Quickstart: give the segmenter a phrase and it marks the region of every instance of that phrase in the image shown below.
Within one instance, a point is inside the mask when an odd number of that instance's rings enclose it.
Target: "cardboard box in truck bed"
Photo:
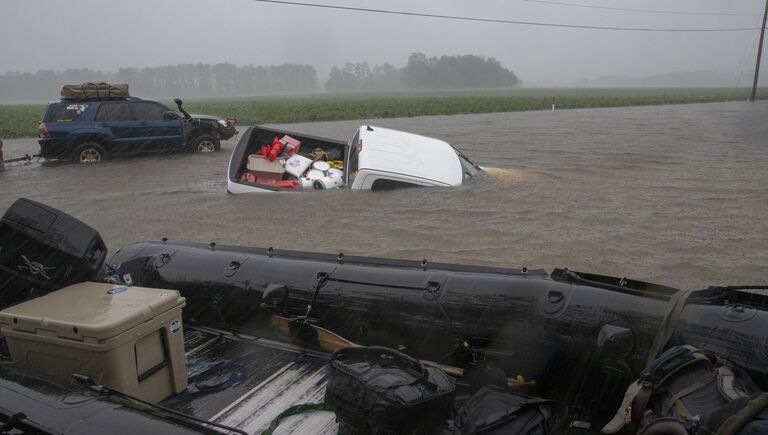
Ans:
[[[278,180],[281,179],[285,170],[278,160],[270,161],[265,156],[254,154],[248,156],[247,167],[247,171],[259,177],[264,177]]]

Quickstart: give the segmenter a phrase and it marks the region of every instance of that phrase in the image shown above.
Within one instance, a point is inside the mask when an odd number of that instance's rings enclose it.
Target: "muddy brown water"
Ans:
[[[281,127],[317,135],[345,139],[361,124],[379,125],[437,137],[456,145],[482,166],[497,168],[489,176],[456,189],[411,189],[387,192],[330,191],[247,195],[226,194],[225,172],[234,140],[224,144],[224,152],[207,155],[181,154],[116,160],[93,166],[65,164],[16,165],[0,173],[0,210],[5,210],[17,197],[27,197],[67,211],[99,230],[112,252],[131,242],[167,237],[172,240],[278,248],[461,263],[550,269],[563,266],[579,271],[621,276],[685,288],[697,288],[713,284],[768,283],[768,102],[759,102],[489,114],[294,124]],[[6,159],[37,151],[35,139],[5,141]]]

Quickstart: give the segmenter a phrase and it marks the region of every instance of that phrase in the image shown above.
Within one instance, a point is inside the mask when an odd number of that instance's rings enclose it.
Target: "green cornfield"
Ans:
[[[545,89],[532,89],[413,92],[399,92],[352,94],[317,94],[301,96],[257,97],[221,99],[189,100],[184,102],[186,111],[193,113],[235,117],[239,125],[401,117],[521,111],[550,109],[554,96],[558,109],[609,107],[719,102],[726,101],[744,101],[748,98],[750,90],[745,88],[729,89],[723,88],[559,88]],[[0,139],[36,136],[38,123],[46,105],[0,105]],[[768,99],[768,88],[760,88],[757,99]],[[163,101],[170,107],[175,107],[171,101]]]
[[[0,105],[0,140],[23,137],[37,136],[38,132],[37,128],[46,105]]]

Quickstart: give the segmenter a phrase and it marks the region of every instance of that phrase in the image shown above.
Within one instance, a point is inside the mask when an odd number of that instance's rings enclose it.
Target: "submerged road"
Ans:
[[[21,195],[63,209],[100,230],[111,252],[134,241],[165,238],[180,241],[210,242],[313,251],[503,266],[545,268],[566,266],[574,270],[629,277],[689,289],[715,284],[768,283],[768,102],[734,103],[466,115],[294,124],[282,128],[346,140],[357,126],[368,123],[438,137],[453,144],[482,166],[493,168],[489,177],[455,189],[412,189],[388,192],[331,191],[256,195],[226,195],[225,171],[234,140],[224,144],[224,152],[207,155],[180,154],[116,160],[89,167],[67,164],[38,164],[13,166],[0,173],[0,211]],[[38,151],[35,139],[5,140],[5,159]]]

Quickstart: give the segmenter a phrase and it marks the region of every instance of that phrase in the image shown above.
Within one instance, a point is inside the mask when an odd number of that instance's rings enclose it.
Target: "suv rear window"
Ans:
[[[77,120],[88,107],[88,104],[77,104],[61,103],[52,107],[49,113],[47,122],[73,122]]]

